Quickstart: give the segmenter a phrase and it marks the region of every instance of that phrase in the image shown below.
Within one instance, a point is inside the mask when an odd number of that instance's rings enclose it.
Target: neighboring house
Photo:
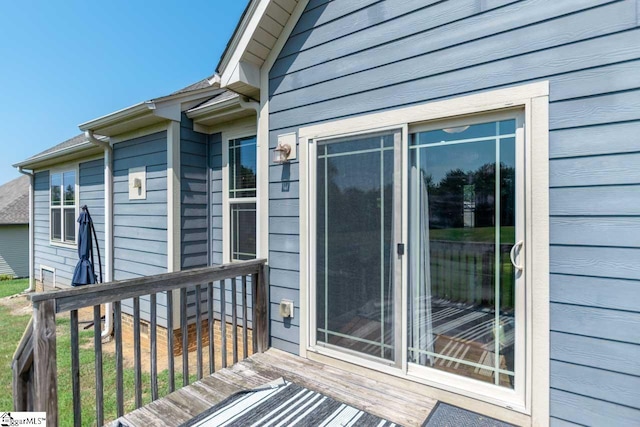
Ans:
[[[69,257],[59,251],[66,247],[65,209],[48,190],[75,181],[74,209],[83,203],[83,190],[104,204],[105,242],[108,281],[258,257],[268,259],[271,346],[309,358],[389,374],[430,386],[430,396],[521,425],[637,425],[640,421],[640,176],[638,172],[640,145],[640,34],[638,1],[570,0],[559,2],[497,0],[403,1],[252,0],[220,61],[216,75],[172,95],[141,103],[80,125],[89,140],[17,165],[35,172],[36,211],[35,272],[47,265],[61,284]],[[281,299],[294,300],[296,316],[284,321],[277,310]],[[104,185],[104,189],[83,189],[82,169],[94,170],[86,185]]]
[[[29,177],[22,176],[0,186],[0,276],[6,275],[16,278],[29,276]]]

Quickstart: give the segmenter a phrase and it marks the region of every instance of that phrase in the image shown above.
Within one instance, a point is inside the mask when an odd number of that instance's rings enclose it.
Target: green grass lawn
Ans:
[[[12,315],[10,306],[0,305],[0,330],[4,336],[0,343],[0,411],[6,412],[13,409],[11,364],[13,355],[31,316],[27,315]],[[67,315],[57,317],[57,356],[59,415],[59,425],[64,426],[73,426],[73,398],[71,380],[70,321]],[[95,355],[93,349],[93,329],[84,330],[81,322],[79,335],[80,347],[80,374],[82,413],[82,425],[95,425]],[[115,355],[103,351],[104,412],[105,422],[117,418],[116,393]],[[134,370],[126,368],[123,371],[125,413],[135,410],[135,383]],[[20,293],[28,287],[28,279],[0,281],[0,294],[2,298]],[[158,373],[159,391],[160,396],[168,395],[168,370]],[[142,378],[144,404],[151,402],[150,379],[149,373],[143,373]],[[21,298],[14,298],[11,304],[23,306],[29,302]],[[182,385],[182,372],[176,372],[175,383],[178,388]],[[190,382],[195,382],[195,375],[190,375]]]
[[[27,315],[21,316],[13,316],[10,309],[4,306],[0,306],[0,331],[2,331],[3,338],[0,342],[0,411],[5,412],[13,409],[12,390],[12,377],[11,364],[14,352],[28,322],[31,316]],[[0,298],[2,298],[19,293],[26,289],[28,285],[28,279],[17,279],[19,280],[0,281]]]
[[[474,228],[461,228],[439,229],[429,229],[429,235],[430,239],[437,240],[461,242],[465,241],[470,242],[482,242],[495,243],[495,227],[476,227]],[[515,229],[512,225],[511,227],[500,227],[501,236],[500,237],[501,243],[515,243]]]
[[[29,279],[16,279],[12,280],[6,280],[0,281],[0,298],[2,298],[20,293],[21,292],[28,288],[29,284]]]

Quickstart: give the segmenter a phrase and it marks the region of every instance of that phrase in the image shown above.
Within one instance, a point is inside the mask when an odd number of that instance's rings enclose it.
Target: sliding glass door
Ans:
[[[391,361],[396,359],[398,312],[395,305],[400,302],[396,295],[399,289],[396,278],[394,241],[399,217],[395,214],[398,197],[396,152],[399,148],[400,132],[387,132],[318,142],[316,161],[316,262],[315,266],[316,334],[316,343]]]
[[[312,245],[311,338],[312,347],[336,351],[369,360],[374,358],[411,376],[440,383],[446,382],[457,388],[490,387],[507,400],[524,391],[524,278],[523,274],[524,210],[524,155],[522,122],[517,113],[490,114],[484,119],[455,119],[437,124],[407,126],[406,132],[392,131],[329,139],[314,140],[311,187],[313,196],[311,204]]]
[[[521,209],[517,202],[520,183],[517,178],[516,119],[510,119],[449,128],[439,128],[411,133],[409,141],[409,248],[408,359],[411,364],[420,365],[509,388],[519,379],[515,377],[516,343],[516,284],[521,278],[520,270],[510,257],[518,257],[522,238]]]

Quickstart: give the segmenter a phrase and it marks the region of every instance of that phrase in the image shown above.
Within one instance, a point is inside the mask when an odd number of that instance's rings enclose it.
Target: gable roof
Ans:
[[[273,50],[279,50],[278,42],[282,35],[291,31],[292,26],[298,18],[303,8],[309,2],[306,0],[251,0],[244,12],[218,63],[217,72],[220,77],[221,87],[227,88],[250,98],[259,99],[260,87],[260,71],[264,64],[268,61]]]
[[[0,186],[0,225],[15,224],[29,224],[29,190],[30,180],[28,176],[24,175]]]

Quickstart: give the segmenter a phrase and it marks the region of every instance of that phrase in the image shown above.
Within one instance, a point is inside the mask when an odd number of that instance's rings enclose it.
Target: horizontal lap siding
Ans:
[[[595,410],[584,410],[586,404],[599,409],[597,418],[619,425],[640,422],[640,397],[637,393],[640,374],[640,263],[640,172],[640,35],[637,0],[498,1],[474,0],[446,1],[343,1],[310,2],[270,73],[270,148],[275,148],[278,134],[293,132],[305,125],[544,80],[550,81],[550,166],[551,416],[555,425],[590,424]],[[270,219],[271,303],[290,296],[299,305],[298,164],[270,165]],[[272,309],[272,341],[274,346],[296,352],[299,330],[280,324]]]
[[[114,280],[120,280],[165,273],[167,272],[167,136],[165,131],[114,144],[114,207]],[[128,169],[136,167],[146,167],[146,200],[129,200]],[[166,327],[166,295],[158,294],[158,324]],[[141,301],[142,319],[149,320],[149,299],[144,297]],[[123,303],[125,312],[132,313],[132,302],[128,300]]]
[[[28,225],[0,225],[0,276],[5,275],[9,275],[15,277],[29,277],[29,238]]]
[[[34,189],[34,277],[40,281],[40,271],[42,266],[50,267],[55,269],[57,285],[70,286],[74,270],[78,260],[77,249],[57,246],[50,244],[50,229],[49,170],[35,173]],[[104,159],[98,159],[85,162],[80,161],[78,182],[79,186],[78,199],[79,206],[87,205],[94,222],[102,256],[103,274],[104,271]],[[97,265],[98,260],[96,252],[94,258]],[[96,273],[100,272],[96,264]]]
[[[102,269],[102,278],[104,281],[105,275],[105,219],[104,215],[105,211],[104,202],[104,159],[98,159],[89,162],[81,163],[79,167],[80,171],[79,179],[80,189],[80,206],[87,205],[95,227],[101,257]],[[97,251],[94,256],[95,262],[98,262]],[[99,266],[96,266],[96,274],[99,274]]]
[[[185,269],[197,267],[203,267],[208,265],[208,224],[207,217],[208,213],[207,200],[208,183],[207,158],[208,151],[207,142],[208,136],[194,131],[192,121],[183,114],[180,133],[181,144],[180,151],[181,164],[180,173],[181,209],[181,268]]]
[[[221,133],[209,135],[209,149],[208,154],[210,173],[210,201],[209,199],[211,220],[210,224],[211,230],[211,261],[212,265],[218,265],[223,263],[223,219],[222,204],[223,197],[222,195],[223,185],[222,144],[222,137]]]

